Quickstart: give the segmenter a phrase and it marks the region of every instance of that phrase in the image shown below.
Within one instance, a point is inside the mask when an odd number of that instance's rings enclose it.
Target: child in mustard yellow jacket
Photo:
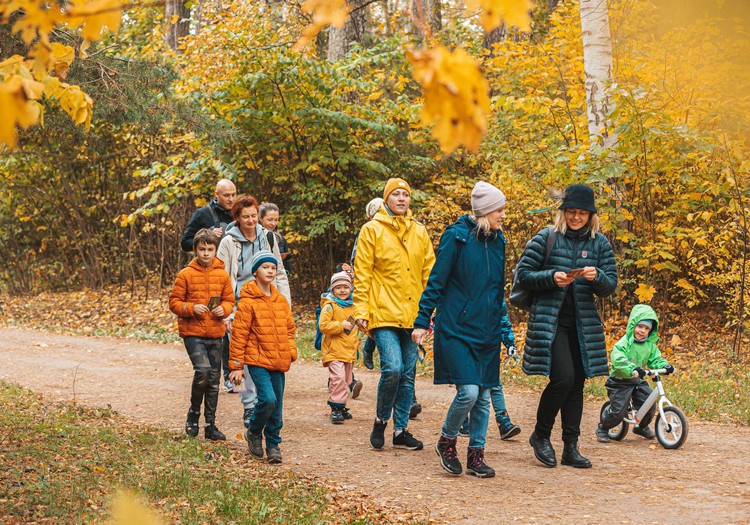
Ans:
[[[331,408],[331,421],[335,424],[342,424],[344,420],[352,418],[346,405],[349,393],[349,385],[352,381],[352,372],[359,342],[356,327],[354,323],[354,309],[352,297],[352,280],[347,272],[343,271],[333,274],[329,291],[321,296],[321,311],[319,321],[319,328],[323,335],[322,350],[322,362],[329,370],[329,397],[328,404]]]

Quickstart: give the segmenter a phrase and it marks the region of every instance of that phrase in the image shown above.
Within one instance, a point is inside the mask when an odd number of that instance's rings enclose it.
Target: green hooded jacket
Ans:
[[[611,369],[611,376],[620,379],[632,379],[632,373],[638,367],[644,367],[650,369],[657,369],[665,366],[669,363],[662,357],[657,345],[660,338],[658,334],[659,320],[654,310],[649,305],[638,304],[633,309],[629,317],[626,330],[626,335],[615,344],[610,355]],[[654,320],[654,326],[645,342],[640,343],[635,341],[634,330],[637,324],[643,319]]]

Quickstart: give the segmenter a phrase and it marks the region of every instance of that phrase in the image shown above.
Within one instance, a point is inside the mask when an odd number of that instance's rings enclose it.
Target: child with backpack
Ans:
[[[169,309],[178,316],[179,335],[182,337],[194,370],[190,404],[185,425],[185,432],[192,437],[198,436],[201,403],[204,407],[205,438],[211,440],[226,440],[215,424],[215,418],[218,400],[222,355],[222,342],[226,332],[223,319],[233,312],[235,301],[230,279],[221,260],[215,257],[220,242],[219,236],[204,227],[194,235],[193,247],[196,257],[178,275],[169,297]]]
[[[353,364],[356,360],[359,341],[356,327],[354,321],[354,309],[352,297],[352,279],[346,271],[341,271],[332,275],[329,291],[321,297],[321,311],[318,323],[320,331],[323,335],[322,348],[322,362],[329,370],[329,397],[328,404],[331,408],[331,422],[335,424],[342,424],[344,420],[353,418],[346,406],[349,392],[348,386],[352,381]]]
[[[276,464],[282,461],[279,445],[281,441],[280,432],[283,425],[283,401],[285,385],[285,373],[289,370],[291,363],[297,359],[297,350],[294,338],[295,327],[290,306],[286,299],[273,284],[279,263],[273,253],[267,250],[260,250],[251,258],[251,271],[256,279],[245,282],[242,287],[231,338],[229,366],[232,371],[229,377],[234,384],[239,384],[245,376],[245,369],[249,373],[257,391],[257,403],[250,417],[247,433],[248,448],[251,454],[259,459],[263,457],[263,435],[266,439],[266,454],[268,463]]]
[[[632,398],[634,408],[638,410],[648,398],[652,391],[644,379],[646,373],[643,367],[654,369],[666,368],[668,374],[674,372],[674,367],[663,358],[657,345],[659,340],[658,331],[659,320],[655,312],[649,305],[638,304],[632,310],[627,323],[626,334],[614,346],[610,354],[611,372],[605,383],[611,404],[600,414],[600,422],[596,430],[598,442],[609,443],[608,430],[620,424],[627,414],[629,404]],[[654,439],[655,433],[648,426],[654,415],[655,407],[653,407],[633,429],[633,433],[648,439]]]

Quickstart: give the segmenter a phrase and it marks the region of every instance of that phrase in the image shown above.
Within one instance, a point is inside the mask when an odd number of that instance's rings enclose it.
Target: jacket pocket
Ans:
[[[464,304],[461,310],[457,319],[457,323],[459,324],[463,324],[467,317],[468,313],[469,301],[467,300]]]

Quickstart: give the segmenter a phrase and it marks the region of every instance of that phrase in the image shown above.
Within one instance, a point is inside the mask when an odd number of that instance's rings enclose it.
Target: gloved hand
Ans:
[[[513,357],[517,356],[517,349],[515,346],[511,346],[507,348],[507,356],[509,357]]]
[[[646,371],[642,368],[640,367],[636,367],[633,372],[633,377],[637,377],[642,379],[646,375]]]
[[[666,375],[668,375],[674,373],[675,369],[671,364],[667,364],[664,368],[666,371]]]

